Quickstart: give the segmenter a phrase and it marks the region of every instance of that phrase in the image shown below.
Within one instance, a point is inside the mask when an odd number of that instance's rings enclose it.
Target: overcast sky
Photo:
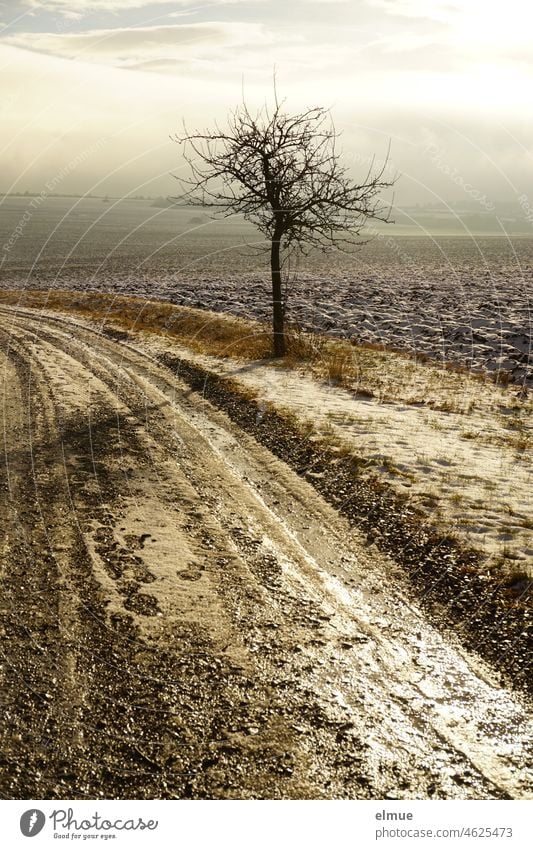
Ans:
[[[159,3],[125,0],[12,0],[1,4],[0,42],[2,141],[0,190],[40,191],[70,164],[55,191],[134,194],[168,194],[176,189],[170,173],[180,168],[179,148],[168,139],[185,118],[189,128],[209,126],[240,101],[243,89],[249,103],[259,103],[271,94],[273,69],[289,110],[315,105],[330,105],[338,128],[343,130],[343,148],[356,176],[364,173],[367,156],[383,157],[391,139],[393,165],[403,174],[395,190],[400,205],[441,200],[458,205],[467,200],[484,205],[529,194],[533,204],[533,53],[531,46],[533,7],[525,0],[460,0],[212,0],[204,3],[169,0]]]

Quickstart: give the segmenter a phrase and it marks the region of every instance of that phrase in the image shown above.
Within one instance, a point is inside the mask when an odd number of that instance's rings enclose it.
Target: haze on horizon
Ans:
[[[396,188],[396,201],[403,206],[414,203],[516,202],[530,186],[533,160],[533,116],[527,107],[533,87],[533,55],[528,44],[533,23],[533,9],[520,0],[509,0],[505,5],[474,0],[292,0],[216,0],[194,4],[183,0],[16,0],[0,7],[0,59],[2,66],[2,191],[40,191],[61,173],[55,192],[164,195],[175,192],[174,174],[182,167],[179,147],[168,138],[186,123],[189,128],[210,127],[240,101],[243,91],[249,105],[259,105],[271,97],[274,68],[280,96],[286,99],[289,112],[314,105],[330,105],[337,128],[343,132],[342,148],[355,176],[364,175],[369,156],[383,157],[391,140],[391,168],[403,174]]]

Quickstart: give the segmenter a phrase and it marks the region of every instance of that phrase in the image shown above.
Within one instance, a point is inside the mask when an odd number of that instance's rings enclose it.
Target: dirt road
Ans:
[[[531,797],[531,711],[524,698],[501,688],[488,667],[434,630],[409,596],[400,568],[368,547],[312,488],[141,349],[106,337],[74,320],[3,307],[0,313],[4,461],[2,465],[0,520],[2,526],[0,592],[2,652],[1,795],[7,798],[518,798]]]

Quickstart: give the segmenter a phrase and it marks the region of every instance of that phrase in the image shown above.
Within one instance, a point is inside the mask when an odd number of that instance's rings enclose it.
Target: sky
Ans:
[[[395,187],[395,204],[439,203],[456,207],[468,204],[487,211],[502,201],[533,205],[533,52],[530,48],[533,8],[526,0],[337,0],[219,0],[204,3],[182,0],[12,0],[0,4],[0,111],[3,129],[0,158],[2,191],[45,191],[48,183],[58,192],[165,195],[177,190],[172,174],[184,173],[179,147],[170,137],[185,125],[191,130],[212,127],[244,98],[253,107],[271,99],[274,73],[278,92],[290,112],[317,105],[331,108],[345,158],[355,178],[364,176],[373,155],[379,164],[391,144],[390,172],[400,175]]]

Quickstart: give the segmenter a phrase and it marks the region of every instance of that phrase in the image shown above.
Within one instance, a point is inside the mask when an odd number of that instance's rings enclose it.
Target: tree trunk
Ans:
[[[281,251],[281,234],[275,232],[272,240],[271,249],[272,298],[273,312],[273,353],[275,357],[281,357],[285,355],[286,351],[286,345],[284,331],[284,307],[282,299],[282,290],[281,261],[280,257]]]

